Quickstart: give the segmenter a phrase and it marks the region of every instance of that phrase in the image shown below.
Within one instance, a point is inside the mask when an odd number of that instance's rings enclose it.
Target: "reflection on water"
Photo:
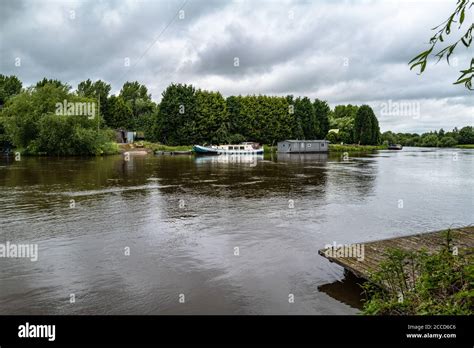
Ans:
[[[364,282],[364,279],[358,278],[350,272],[344,270],[344,277],[342,280],[338,280],[332,283],[318,286],[318,290],[327,294],[333,298],[355,308],[362,309],[363,303],[365,299],[361,286]]]
[[[205,156],[197,156],[195,159],[195,163],[200,165],[209,164],[215,164],[217,163],[234,165],[232,164],[247,164],[251,166],[256,166],[258,162],[264,159],[264,155],[243,155],[221,154],[223,155]]]
[[[39,257],[37,263],[22,259],[0,258],[0,314],[286,314],[356,314],[358,305],[353,300],[339,299],[324,284],[337,284],[337,294],[350,288],[339,266],[331,264],[316,252],[326,244],[360,242],[472,223],[474,150],[405,149],[400,152],[384,151],[343,160],[340,154],[323,154],[215,157],[167,156],[132,157],[126,162],[122,156],[95,158],[23,158],[18,162],[6,157],[0,158],[0,242],[38,243]],[[69,303],[70,294],[75,294],[76,304]],[[179,303],[179,294],[185,294],[185,303]],[[295,295],[295,303],[289,303],[288,295]]]

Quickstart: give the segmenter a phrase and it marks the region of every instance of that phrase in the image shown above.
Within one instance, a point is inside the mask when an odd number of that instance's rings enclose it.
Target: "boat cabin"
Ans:
[[[251,143],[242,143],[244,144],[232,145],[226,145],[212,146],[212,148],[215,148],[221,150],[232,150],[247,151],[251,151],[255,150],[255,149]]]

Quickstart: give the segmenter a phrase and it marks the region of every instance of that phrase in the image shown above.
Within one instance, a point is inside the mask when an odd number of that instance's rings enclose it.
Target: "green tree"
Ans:
[[[474,128],[471,126],[467,126],[462,128],[459,130],[459,144],[474,144]]]
[[[472,15],[471,8],[474,4],[473,0],[458,0],[454,12],[450,14],[446,21],[434,28],[435,34],[431,37],[430,42],[431,47],[427,50],[420,53],[409,62],[410,70],[416,67],[420,67],[420,74],[424,72],[429,58],[432,53],[440,61],[444,56],[448,63],[450,57],[461,42],[467,48],[471,46],[474,27],[473,21],[465,20],[467,14],[468,18]],[[464,84],[467,89],[472,89],[472,80],[474,76],[474,58],[472,58],[468,68],[460,71],[461,74],[454,84]],[[457,26],[458,32],[463,26],[467,22],[467,30],[456,39],[449,40],[448,36],[452,33],[452,28]],[[435,54],[432,52],[436,49],[434,48],[444,44],[446,46],[441,49]]]
[[[20,80],[16,76],[12,75],[10,76],[6,76],[0,73],[0,107],[4,105],[7,101],[9,99],[15,95],[19,94],[22,88],[22,84]]]
[[[288,138],[297,139],[304,139],[305,135],[304,134],[302,123],[302,120],[299,118],[298,113],[295,113],[295,102],[294,97],[293,95],[289,95],[285,97],[286,101],[288,104],[288,115],[289,121],[291,125],[291,134]]]
[[[81,97],[92,98],[98,102],[100,99],[100,112],[104,119],[109,118],[108,111],[108,100],[109,94],[111,90],[111,86],[105,82],[100,80],[93,82],[89,79],[86,80],[79,83],[77,89],[77,95]]]
[[[142,118],[147,118],[156,111],[156,106],[151,99],[151,95],[148,92],[147,88],[143,85],[136,81],[132,82],[125,82],[119,94],[119,98],[120,96],[130,108],[132,111],[132,119],[129,123],[129,127],[132,129],[139,129],[143,128],[147,120]]]
[[[36,90],[37,89],[44,87],[48,85],[51,85],[55,87],[63,90],[66,92],[68,92],[71,88],[71,86],[56,79],[47,79],[46,77],[39,81],[37,82],[35,86]]]
[[[354,141],[363,145],[377,145],[380,137],[379,133],[380,133],[378,121],[371,107],[367,105],[362,105],[358,110],[354,122]]]
[[[14,146],[23,150],[27,153],[36,154],[42,152],[49,154],[60,155],[97,154],[108,153],[110,149],[117,150],[111,145],[110,136],[106,131],[97,129],[97,119],[88,119],[88,115],[71,115],[62,110],[63,102],[81,103],[92,102],[93,100],[78,96],[67,91],[63,84],[46,83],[38,87],[31,87],[12,97],[2,110],[2,119],[8,139]]]
[[[329,123],[331,129],[338,129],[337,140],[346,143],[354,143],[354,124],[357,113],[359,108],[350,104],[346,105],[339,105],[335,107],[333,111],[329,115]]]
[[[453,137],[449,136],[444,136],[444,137],[440,139],[439,144],[440,147],[453,147],[459,143]]]
[[[162,94],[162,100],[160,104],[158,121],[159,127],[159,138],[163,143],[171,145],[185,145],[192,144],[196,136],[196,100],[195,89],[192,85],[180,84],[170,84]]]
[[[196,111],[195,136],[192,143],[209,143],[216,144],[223,143],[228,137],[228,127],[229,117],[225,100],[219,92],[212,92],[200,90],[197,90],[195,95],[196,97]]]
[[[316,133],[316,138],[321,139],[325,138],[329,130],[329,120],[330,108],[327,102],[319,99],[315,99],[313,105],[315,116],[319,126],[317,134]]]
[[[38,126],[38,122],[43,115],[55,113],[57,102],[61,103],[68,98],[68,93],[63,87],[52,84],[46,84],[40,88],[29,88],[23,92],[11,98],[9,103],[3,108],[2,112],[6,133],[13,144],[18,147],[27,148],[36,137],[39,131]]]
[[[383,143],[390,144],[394,144],[399,143],[397,135],[395,134],[391,131],[387,131],[381,134],[381,140]]]
[[[438,139],[437,135],[433,133],[426,133],[421,136],[421,141],[420,146],[425,147],[437,147],[439,142]]]
[[[229,131],[231,136],[235,135],[235,139],[234,141],[229,141],[232,143],[238,143],[235,140],[242,139],[246,140],[245,135],[249,133],[247,120],[241,112],[241,106],[243,97],[239,95],[240,96],[230,96],[226,98],[226,106],[228,111],[229,117]]]
[[[45,152],[49,155],[87,155],[96,154],[99,147],[100,139],[97,135],[98,131],[95,127],[94,122],[89,120],[84,116],[66,116],[49,114],[41,118],[38,124],[38,134],[33,143],[33,149],[39,152]]]
[[[316,139],[320,131],[319,124],[314,111],[313,105],[310,99],[306,97],[301,98],[296,98],[294,103],[295,107],[295,118],[300,121],[303,129],[304,139]]]
[[[130,106],[124,101],[122,97],[113,95],[109,98],[108,103],[108,112],[104,116],[106,124],[110,127],[114,129],[126,129],[128,130],[133,129],[133,114]]]

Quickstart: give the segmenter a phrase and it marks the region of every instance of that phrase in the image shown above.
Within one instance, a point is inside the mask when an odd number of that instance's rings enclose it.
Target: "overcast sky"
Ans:
[[[296,1],[218,0],[158,1],[150,0],[108,1],[44,1],[0,0],[0,45],[1,51],[0,72],[7,75],[16,74],[27,87],[44,77],[60,79],[76,88],[79,82],[88,78],[104,80],[112,84],[112,92],[117,93],[125,81],[137,80],[147,86],[154,100],[159,101],[163,90],[171,83],[190,83],[202,89],[218,90],[225,96],[241,94],[293,95],[324,99],[332,106],[339,104],[370,104],[374,109],[383,130],[419,132],[441,128],[448,129],[474,124],[474,95],[462,86],[451,84],[457,79],[459,70],[467,68],[473,51],[460,46],[451,67],[444,62],[430,64],[423,76],[409,70],[408,61],[427,47],[432,28],[445,20],[455,7],[456,0],[368,1]],[[473,21],[472,11],[467,17],[463,29]]]

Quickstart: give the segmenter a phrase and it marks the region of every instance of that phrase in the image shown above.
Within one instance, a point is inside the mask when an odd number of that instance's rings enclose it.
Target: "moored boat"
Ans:
[[[254,143],[247,142],[245,143],[235,145],[231,144],[227,145],[209,146],[194,145],[193,150],[196,154],[207,155],[219,155],[223,154],[242,155],[258,155],[263,154],[264,151],[262,146]]]
[[[404,147],[400,144],[390,144],[389,146],[388,144],[388,149],[391,150],[402,150],[403,148]]]

